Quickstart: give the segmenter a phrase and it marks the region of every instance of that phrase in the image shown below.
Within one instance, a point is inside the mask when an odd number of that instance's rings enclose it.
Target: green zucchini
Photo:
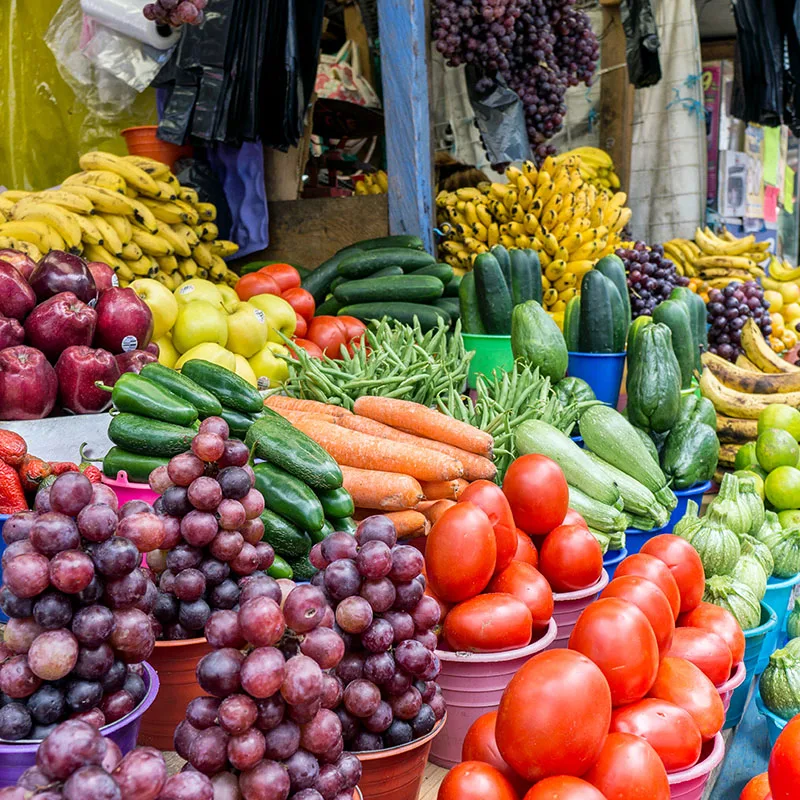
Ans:
[[[339,275],[338,266],[341,261],[353,254],[354,250],[349,247],[338,252],[321,264],[307,276],[302,278],[301,286],[312,294],[317,304],[321,304],[329,292],[333,280]]]
[[[698,372],[702,372],[702,366],[701,355],[708,349],[707,332],[707,310],[704,302],[700,296],[687,287],[675,287],[670,294],[669,300],[680,300],[684,305],[688,313],[692,330],[694,367]]]
[[[459,294],[460,285],[464,277],[455,273],[452,278],[445,286],[444,296],[458,298]]]
[[[221,402],[224,406],[247,413],[257,413],[263,409],[263,398],[255,388],[241,377],[225,368],[207,361],[194,358],[183,365],[181,372],[188,377],[211,391]]]
[[[302,530],[315,531],[322,527],[324,520],[323,506],[318,498],[306,484],[275,465],[265,461],[257,464],[253,467],[255,475],[255,488],[263,495],[266,508],[295,524]]]
[[[475,273],[471,271],[463,275],[459,288],[459,298],[460,314],[464,333],[473,334],[485,334],[486,330],[480,315],[475,284]]]
[[[435,263],[417,270],[410,274],[415,277],[422,275],[432,276],[438,278],[445,286],[451,281],[454,276],[453,269],[450,265],[441,263]]]
[[[383,237],[378,237],[357,242],[342,250],[347,251],[356,250],[369,251],[386,248],[404,248],[423,251],[425,247],[423,242],[417,235],[400,234]]]
[[[108,428],[108,437],[117,446],[132,453],[168,458],[190,450],[192,440],[196,433],[194,429],[126,413],[121,413],[113,416]]]
[[[258,417],[255,415],[249,415],[233,409],[223,407],[219,415],[227,422],[230,429],[231,435],[235,438],[244,439],[250,427]]]
[[[380,320],[387,317],[407,325],[413,325],[413,321],[416,316],[423,331],[427,331],[437,327],[440,319],[449,325],[450,319],[449,315],[440,309],[431,306],[407,302],[373,302],[369,303],[361,303],[345,306],[338,311],[339,316],[352,316],[365,322],[373,320]]]
[[[221,415],[222,407],[218,399],[209,391],[185,375],[156,362],[144,365],[141,371],[141,376],[147,379],[189,402],[197,409],[201,418]]]
[[[622,351],[616,349],[621,338],[624,342],[624,320],[615,311],[615,305],[620,308],[614,301],[612,290],[616,291],[615,285],[601,273],[591,270],[584,275],[581,286],[580,331],[579,335],[580,351],[586,353],[608,354]]]
[[[564,314],[563,333],[568,352],[579,352],[580,344],[580,309],[581,305],[580,296],[576,295],[568,301]]]
[[[335,316],[342,306],[340,302],[336,300],[335,296],[331,295],[326,300],[316,307],[315,316]]]
[[[682,301],[676,299],[663,301],[654,309],[652,317],[654,323],[664,323],[672,332],[672,347],[678,362],[681,378],[681,388],[686,389],[690,388],[695,365],[694,348],[694,337],[688,309]]]
[[[512,278],[510,254],[508,250],[502,245],[496,245],[491,248],[490,252],[496,259],[499,265],[507,287],[510,292],[512,284]]]
[[[510,264],[512,304],[515,306],[531,300],[536,300],[541,303],[541,297],[537,297],[536,285],[538,280],[538,295],[541,295],[541,276],[534,275],[533,263],[529,256],[529,252],[536,252],[513,248],[509,254]]]
[[[649,434],[642,429],[635,426],[631,426],[638,436],[640,440],[650,454],[654,462],[659,463],[659,453],[655,443]]]
[[[267,508],[260,517],[265,529],[263,540],[272,546],[276,552],[286,557],[298,557],[307,555],[313,545],[309,534],[302,531],[290,522]]]
[[[602,503],[592,498],[574,486],[569,485],[569,507],[581,515],[590,527],[595,528],[603,532],[625,531],[629,524],[629,518],[627,514],[613,506]]]
[[[365,278],[380,269],[393,266],[400,266],[406,272],[411,272],[422,267],[436,263],[434,258],[425,252],[404,248],[386,248],[364,252],[358,251],[351,254],[340,262],[338,266],[339,274],[348,278]]]
[[[627,283],[627,278],[624,264],[620,258],[613,253],[599,260],[594,268],[614,283],[619,293],[623,308],[622,317],[625,324],[625,329],[626,333],[631,321],[631,309],[629,293]]]
[[[643,315],[636,318],[632,323],[629,329],[628,335],[627,356],[629,369],[634,362],[638,359],[638,355],[637,351],[639,338],[641,336],[642,330],[652,323],[652,316]]]
[[[283,578],[290,579],[293,577],[293,572],[291,567],[287,561],[281,556],[275,553],[273,564],[267,569],[267,574],[271,577],[277,579]]]
[[[512,307],[511,294],[498,260],[490,253],[481,253],[475,259],[473,270],[475,274],[475,285],[480,315],[487,334],[494,335],[508,335],[511,331],[511,315]]]
[[[335,519],[349,517],[354,513],[354,504],[350,494],[344,487],[332,490],[326,490],[318,491],[317,495],[324,511],[326,517]]]
[[[423,302],[435,300],[443,295],[444,284],[438,277],[418,274],[393,277],[369,278],[357,280],[350,280],[334,289],[334,297],[343,305],[377,302]]]
[[[110,449],[102,461],[102,470],[104,475],[113,480],[117,479],[119,472],[124,471],[129,482],[148,484],[149,476],[152,471],[160,466],[168,464],[169,459],[165,457],[152,456],[129,452],[115,446]]]

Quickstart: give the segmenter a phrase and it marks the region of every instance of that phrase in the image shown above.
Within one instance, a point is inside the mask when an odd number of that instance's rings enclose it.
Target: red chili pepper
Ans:
[[[72,462],[48,462],[52,470],[52,474],[57,476],[69,472],[80,472],[79,468],[77,464]]]
[[[0,430],[0,460],[16,468],[20,466],[27,452],[27,446],[25,440],[18,434],[12,431],[6,430]]]
[[[29,509],[25,496],[19,475],[12,465],[0,461],[0,514],[12,514]]]
[[[93,484],[97,484],[102,482],[102,478],[103,476],[101,470],[93,464],[86,463],[80,465],[80,470],[89,480]]]
[[[45,478],[52,474],[52,470],[49,464],[41,459],[26,453],[19,470],[20,477],[23,489],[27,492],[35,492]]]

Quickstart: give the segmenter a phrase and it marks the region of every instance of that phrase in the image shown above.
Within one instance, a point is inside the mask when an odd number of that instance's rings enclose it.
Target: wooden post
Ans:
[[[389,179],[389,221],[391,234],[417,234],[429,251],[433,253],[433,157],[430,118],[429,56],[427,28],[428,13],[426,0],[378,0],[378,13],[386,136],[387,168]]]
[[[360,70],[364,78],[374,87],[374,80],[368,36],[363,20],[360,7],[354,0],[344,7],[345,36],[357,44]]]

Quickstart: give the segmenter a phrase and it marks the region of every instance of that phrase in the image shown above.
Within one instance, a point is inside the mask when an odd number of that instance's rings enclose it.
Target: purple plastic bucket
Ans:
[[[102,735],[111,739],[118,745],[124,756],[136,747],[142,715],[153,703],[159,691],[159,680],[156,672],[149,664],[144,663],[144,679],[147,690],[146,696],[134,711],[117,721],[100,729]],[[11,744],[0,744],[0,788],[14,786],[22,773],[36,763],[36,755],[40,742],[23,742]]]
[[[725,755],[725,744],[722,736],[719,732],[704,748],[700,762],[688,769],[668,774],[671,800],[701,800],[706,785],[712,772],[722,761]]]
[[[743,684],[746,678],[747,672],[746,664],[742,661],[737,666],[728,680],[716,687],[722,701],[725,712],[730,708],[731,700],[734,690]]]
[[[435,650],[441,662],[441,671],[437,679],[447,705],[447,721],[441,733],[432,743],[429,760],[441,767],[450,768],[461,762],[463,741],[471,725],[481,716],[497,709],[504,691],[516,672],[535,654],[548,648],[557,633],[557,625],[552,617],[546,632],[536,641],[525,647],[503,652],[483,653],[470,653]]]
[[[553,641],[544,650],[567,649],[571,633],[578,618],[584,609],[593,602],[609,582],[609,575],[604,568],[600,579],[593,585],[585,589],[567,593],[553,593],[554,605],[553,618],[557,625],[557,632]]]
[[[616,569],[619,565],[629,554],[627,548],[623,548],[616,550],[610,550],[603,556],[603,566],[609,577],[609,580],[613,580]]]

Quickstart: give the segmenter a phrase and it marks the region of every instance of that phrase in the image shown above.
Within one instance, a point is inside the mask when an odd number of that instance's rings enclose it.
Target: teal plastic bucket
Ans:
[[[468,386],[473,390],[476,386],[477,374],[483,374],[490,377],[495,370],[509,371],[513,368],[514,362],[510,336],[470,334],[462,333],[463,342],[467,351],[474,351],[474,355],[470,363],[468,375]]]
[[[774,747],[777,740],[786,725],[788,721],[782,718],[766,708],[758,690],[756,690],[756,703],[759,713],[765,718],[770,749]]]
[[[800,573],[787,579],[771,577],[769,578],[763,602],[775,612],[777,619],[777,623],[774,629],[770,631],[763,641],[762,648],[756,669],[756,674],[761,674],[766,667],[770,656],[778,646],[779,637],[785,630],[789,608],[794,587],[800,580]]]
[[[609,550],[603,557],[603,567],[609,575],[609,580],[613,580],[615,571],[619,564],[629,555],[627,548],[623,548],[616,550]]]
[[[613,408],[617,407],[625,364],[626,353],[602,354],[573,352],[569,352],[567,374],[571,377],[577,377],[589,384],[598,400],[609,405]]]
[[[730,707],[727,713],[724,728],[735,727],[740,721],[746,709],[752,684],[755,678],[755,672],[764,639],[768,633],[777,627],[777,615],[769,606],[762,602],[761,624],[755,628],[744,632],[745,642],[745,652],[743,661],[747,671],[747,679],[732,694]]]

